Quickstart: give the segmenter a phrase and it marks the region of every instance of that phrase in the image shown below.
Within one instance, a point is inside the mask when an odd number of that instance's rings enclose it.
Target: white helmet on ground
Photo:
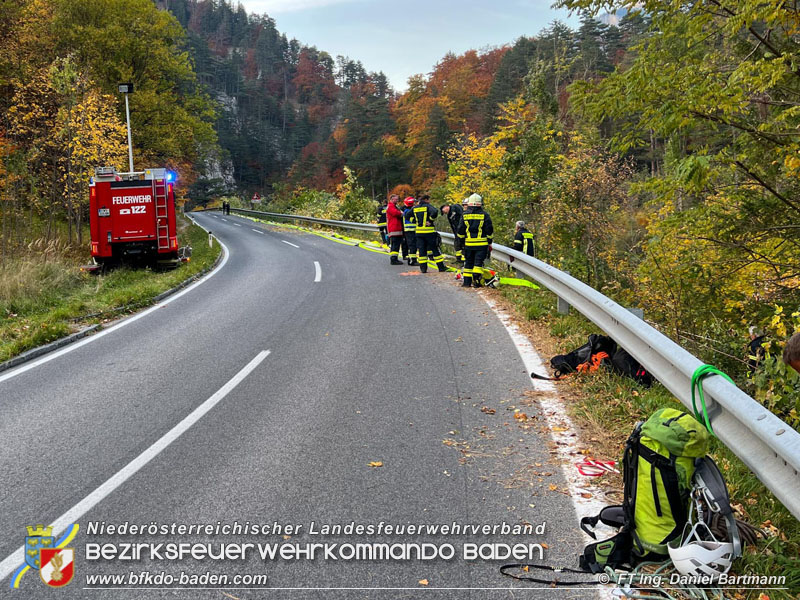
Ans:
[[[478,194],[477,193],[473,193],[473,194],[469,196],[467,200],[468,204],[468,206],[482,206],[482,197]]]
[[[708,526],[701,521],[692,526],[688,534],[683,537],[683,541],[677,541],[668,545],[668,551],[676,570],[683,575],[697,577],[709,578],[714,582],[722,575],[728,572],[734,558],[734,545],[730,542],[721,542],[716,539]],[[705,531],[704,538],[711,538],[707,541],[701,538],[698,531],[702,527]]]

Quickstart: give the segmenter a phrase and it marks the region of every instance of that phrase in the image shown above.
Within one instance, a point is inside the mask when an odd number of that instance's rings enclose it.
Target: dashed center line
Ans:
[[[236,226],[241,227],[242,225],[238,223],[232,223]]]
[[[285,240],[281,240],[282,242],[291,246],[295,248],[300,248],[299,246]]]
[[[227,219],[223,218],[220,220],[227,222]]]
[[[263,231],[255,228],[250,228],[254,231],[258,233],[263,235],[264,233]]]
[[[315,269],[315,277],[314,282],[320,282],[322,274],[321,269],[320,263],[318,261],[314,261]]]

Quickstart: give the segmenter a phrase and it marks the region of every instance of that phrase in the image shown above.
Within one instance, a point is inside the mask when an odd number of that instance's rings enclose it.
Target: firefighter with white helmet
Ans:
[[[483,284],[483,266],[486,259],[492,242],[493,226],[490,215],[483,210],[483,199],[479,194],[474,193],[468,197],[468,210],[464,213],[463,218],[459,226],[457,235],[464,240],[464,252],[465,260],[463,272],[463,287],[469,287],[473,285],[480,288]]]

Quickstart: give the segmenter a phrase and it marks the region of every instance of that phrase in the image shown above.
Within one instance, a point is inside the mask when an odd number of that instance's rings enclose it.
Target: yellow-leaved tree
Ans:
[[[114,166],[122,170],[126,153],[126,128],[117,115],[117,102],[114,97],[100,92],[85,73],[80,73],[71,59],[67,57],[54,62],[50,70],[52,86],[62,98],[62,104],[57,113],[55,128],[57,141],[61,149],[58,169],[65,207],[69,220],[74,223],[78,244],[83,242],[82,230],[89,197],[89,180],[96,166]]]
[[[507,193],[500,180],[495,175],[501,168],[505,154],[505,149],[495,136],[481,139],[473,134],[459,138],[458,143],[448,151],[449,164],[446,197],[451,203],[459,203],[466,197],[475,192],[482,196],[487,210],[491,210],[500,203]]]

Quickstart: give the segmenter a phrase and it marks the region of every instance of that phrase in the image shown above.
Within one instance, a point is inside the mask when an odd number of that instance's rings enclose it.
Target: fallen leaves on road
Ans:
[[[485,406],[481,408],[481,412],[483,412],[487,414],[492,415],[496,413],[496,410]]]
[[[409,272],[404,272],[398,274],[401,276],[417,276],[421,275],[421,272],[417,271],[407,271]]]
[[[371,461],[373,462],[369,462],[368,465],[370,467],[376,468],[377,467],[382,467],[384,466],[382,461]]]
[[[429,580],[427,579],[422,579],[418,582],[420,585],[427,586],[429,585]]]

